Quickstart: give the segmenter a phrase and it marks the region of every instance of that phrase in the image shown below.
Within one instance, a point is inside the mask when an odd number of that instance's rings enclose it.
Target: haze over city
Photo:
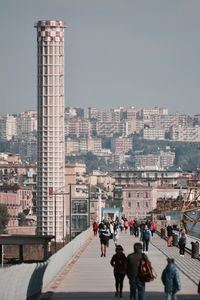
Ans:
[[[1,36],[0,61],[1,69],[0,78],[1,100],[1,114],[12,113],[18,113],[25,110],[36,109],[37,105],[37,54],[36,33],[34,27],[34,23],[41,19],[63,19],[68,27],[65,32],[65,105],[86,107],[94,106],[100,109],[122,106],[150,107],[154,106],[167,107],[170,111],[191,114],[199,114],[200,76],[200,63],[199,59],[200,45],[199,33],[200,23],[199,15],[200,7],[200,2],[196,0],[186,1],[182,0],[164,1],[154,0],[150,1],[116,0],[74,0],[42,1],[9,0],[1,2],[0,16]]]

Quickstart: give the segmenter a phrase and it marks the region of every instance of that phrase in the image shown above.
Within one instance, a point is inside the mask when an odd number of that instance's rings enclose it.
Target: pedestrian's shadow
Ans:
[[[81,300],[88,299],[92,300],[113,299],[119,299],[114,296],[114,292],[73,292],[75,293],[69,292],[70,293],[63,292],[53,293],[50,291],[42,295],[41,300],[68,300],[66,299],[73,300]],[[165,294],[160,292],[146,292],[145,295],[145,299],[148,300],[165,300]],[[199,295],[192,295],[189,294],[185,295],[178,295],[178,300],[199,300]],[[123,293],[123,298],[121,299],[128,300],[129,300],[129,295],[128,291]]]

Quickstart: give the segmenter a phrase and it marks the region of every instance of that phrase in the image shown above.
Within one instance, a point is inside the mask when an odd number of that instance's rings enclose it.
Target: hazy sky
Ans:
[[[150,107],[155,106],[168,107],[171,113],[176,111],[189,114],[200,114],[200,0],[77,0],[0,0],[0,38],[0,102],[1,106],[0,115],[8,113],[18,113],[26,110],[37,109],[37,83],[36,30],[33,26],[35,22],[42,19],[63,19],[68,25],[65,31],[65,100],[66,106],[77,106],[84,107],[95,106],[102,110],[122,106]]]

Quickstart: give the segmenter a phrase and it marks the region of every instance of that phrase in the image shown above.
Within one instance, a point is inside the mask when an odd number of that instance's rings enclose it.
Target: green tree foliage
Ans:
[[[5,232],[5,229],[8,223],[9,219],[9,217],[8,210],[6,206],[2,204],[0,204],[0,232],[1,234]]]
[[[26,215],[22,212],[18,214],[18,218],[19,226],[23,226],[25,222],[26,218]]]

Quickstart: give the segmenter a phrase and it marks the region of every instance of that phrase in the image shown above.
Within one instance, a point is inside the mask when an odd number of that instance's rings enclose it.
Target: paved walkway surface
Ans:
[[[44,299],[59,300],[67,299],[76,300],[91,299],[95,300],[108,299],[116,299],[114,296],[114,280],[113,271],[110,262],[112,256],[115,252],[114,242],[111,240],[106,257],[100,257],[100,247],[99,238],[95,236],[88,244],[80,256],[78,256],[72,261],[70,265],[66,266],[49,286],[44,295]],[[146,293],[145,300],[164,300],[165,296],[163,290],[163,286],[160,278],[162,271],[166,265],[166,257],[174,257],[179,271],[181,283],[181,290],[178,294],[178,300],[193,300],[200,299],[199,295],[197,293],[197,283],[200,278],[200,261],[191,258],[189,254],[186,254],[184,258],[179,256],[178,248],[174,247],[167,247],[166,242],[156,235],[152,239],[148,255],[157,274],[157,279],[152,282],[146,284]],[[125,255],[127,255],[133,251],[133,244],[139,240],[128,233],[123,232],[120,236],[119,243],[123,246]],[[129,298],[129,286],[127,277],[125,277],[123,299],[128,300]]]

